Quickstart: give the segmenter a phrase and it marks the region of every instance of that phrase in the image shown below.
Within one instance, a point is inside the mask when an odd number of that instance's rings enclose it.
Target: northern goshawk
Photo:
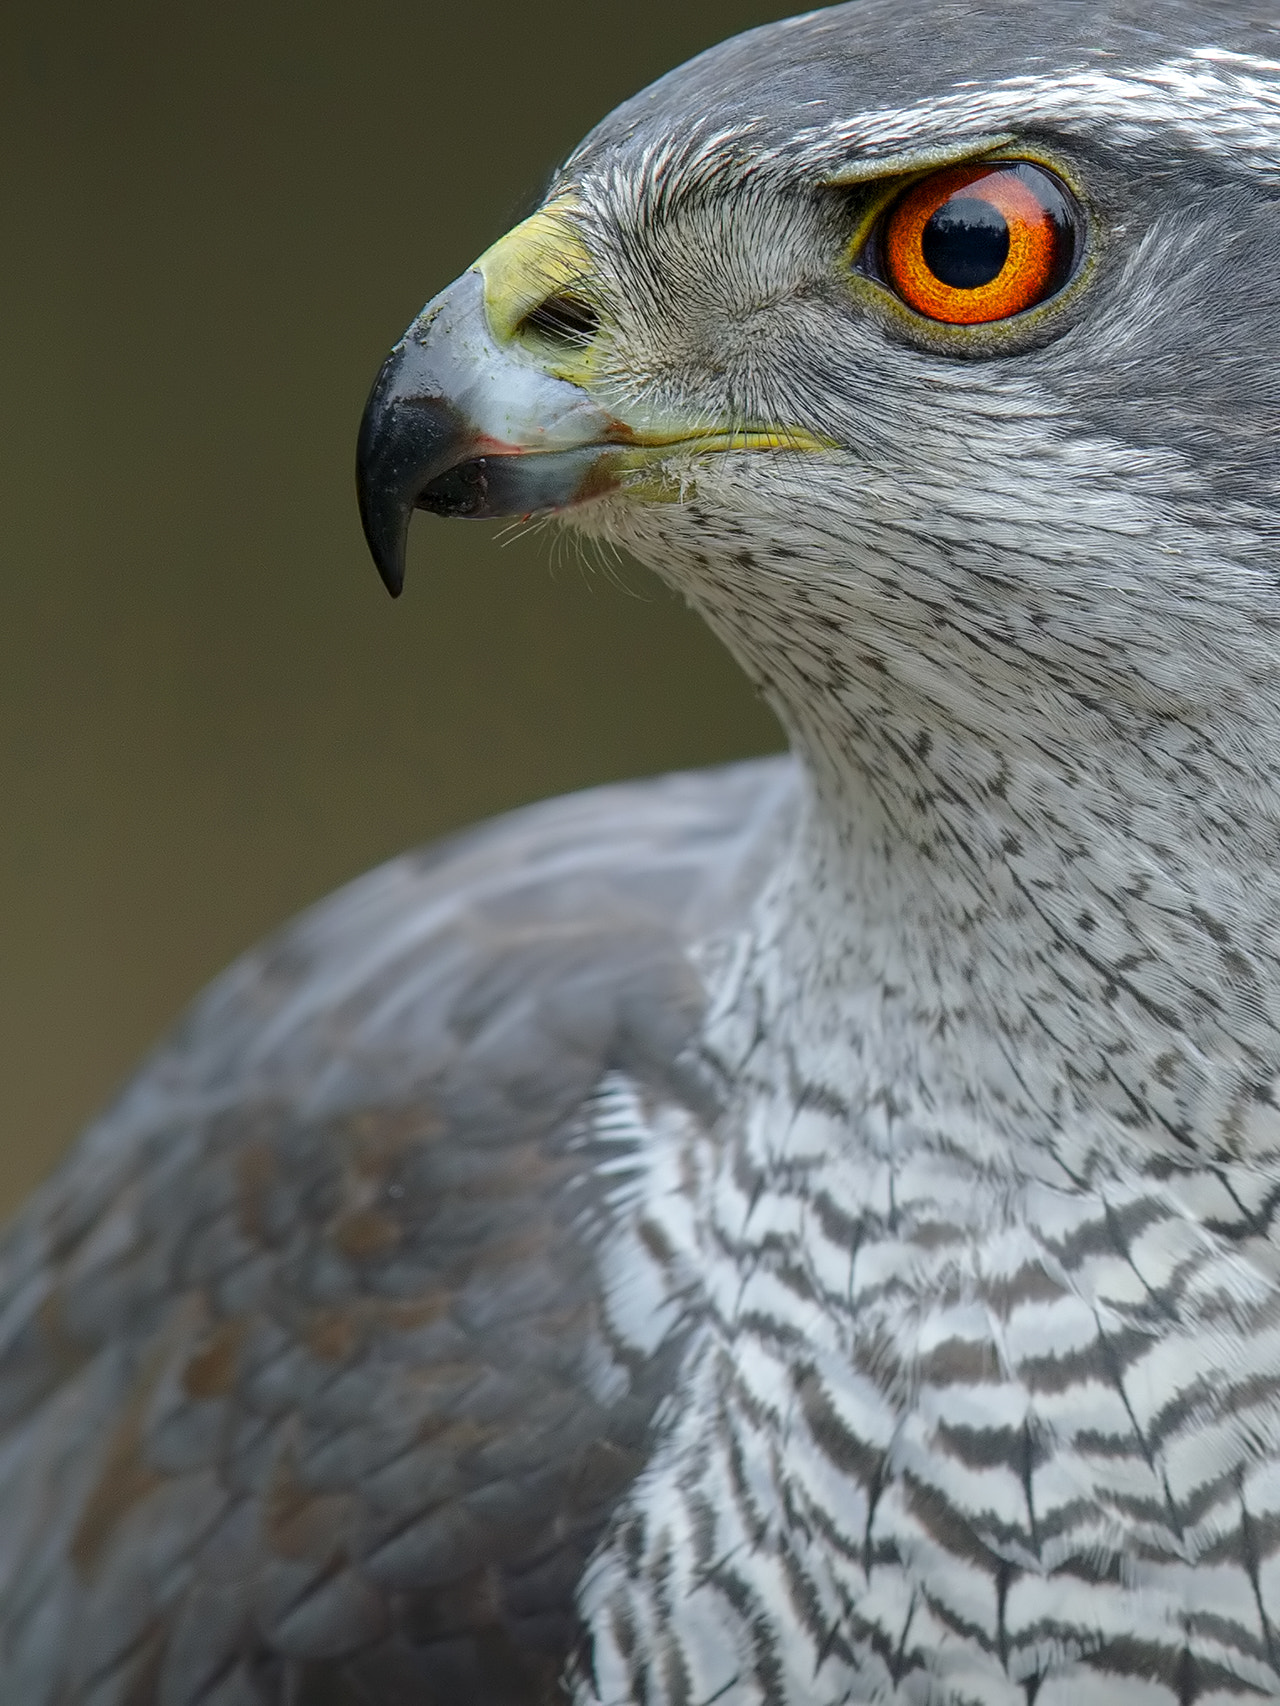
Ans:
[[[1280,22],[1273,6],[1166,0],[858,0],[731,40],[617,109],[562,167],[541,207],[423,312],[382,370],[361,430],[362,513],[382,573],[397,589],[411,509],[484,516],[552,511],[653,566],[704,614],[781,717],[794,758],[613,788],[540,806],[378,871],[314,911],[218,981],[0,1244],[0,1701],[5,1706],[1162,1706],[1280,1699],[1280,485]]]

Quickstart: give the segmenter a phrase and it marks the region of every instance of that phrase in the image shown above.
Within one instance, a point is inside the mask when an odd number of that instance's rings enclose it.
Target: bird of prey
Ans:
[[[1262,0],[855,0],[728,41],[619,107],[563,165],[540,208],[424,310],[382,369],[360,433],[361,506],[377,565],[398,590],[412,509],[462,517],[550,512],[652,564],[704,614],[785,723],[793,757],[555,800],[387,866],[322,905],[216,982],[0,1244],[0,1703],[9,1706],[1184,1706],[1280,1699],[1280,377],[1280,29]]]

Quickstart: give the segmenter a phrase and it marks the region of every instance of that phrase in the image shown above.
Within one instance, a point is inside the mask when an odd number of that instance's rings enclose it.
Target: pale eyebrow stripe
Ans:
[[[1190,146],[1206,153],[1229,155],[1269,181],[1280,180],[1280,65],[1208,47],[1140,71],[1078,71],[1059,77],[1022,75],[983,89],[961,88],[926,105],[871,110],[834,124],[799,131],[772,153],[830,179],[860,167],[870,176],[887,169],[886,162],[922,157],[928,143],[960,149],[975,146],[993,132],[1049,121],[1068,131],[1108,120],[1121,140],[1145,140],[1175,130]],[[862,150],[860,161],[848,162],[849,148]],[[954,142],[937,143],[940,131],[949,133]]]
[[[1014,132],[1007,131],[967,137],[954,143],[908,150],[895,154],[859,158],[845,163],[821,179],[823,185],[834,188],[922,170],[928,170],[961,163],[976,156],[1013,144],[1017,139]]]

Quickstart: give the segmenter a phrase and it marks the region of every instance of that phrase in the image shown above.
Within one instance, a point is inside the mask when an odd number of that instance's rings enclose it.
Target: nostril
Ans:
[[[596,310],[580,298],[558,294],[547,298],[526,316],[518,329],[521,334],[529,334],[551,343],[581,347],[590,342],[599,330],[600,318]]]

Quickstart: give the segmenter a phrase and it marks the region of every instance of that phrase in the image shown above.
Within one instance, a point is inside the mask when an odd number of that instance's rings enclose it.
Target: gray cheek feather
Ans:
[[[1272,436],[1280,408],[1280,241],[1272,198],[1194,168],[1193,162],[1167,182],[1171,188],[1157,207],[1139,208],[1120,245],[1120,259],[1082,324],[1045,352],[1039,366],[1082,427],[1139,449],[1174,453],[1199,487],[1192,504],[1174,490],[1168,496],[1190,534],[1202,536],[1205,550],[1232,549],[1247,526],[1263,540],[1267,559],[1275,552],[1277,469]]]

